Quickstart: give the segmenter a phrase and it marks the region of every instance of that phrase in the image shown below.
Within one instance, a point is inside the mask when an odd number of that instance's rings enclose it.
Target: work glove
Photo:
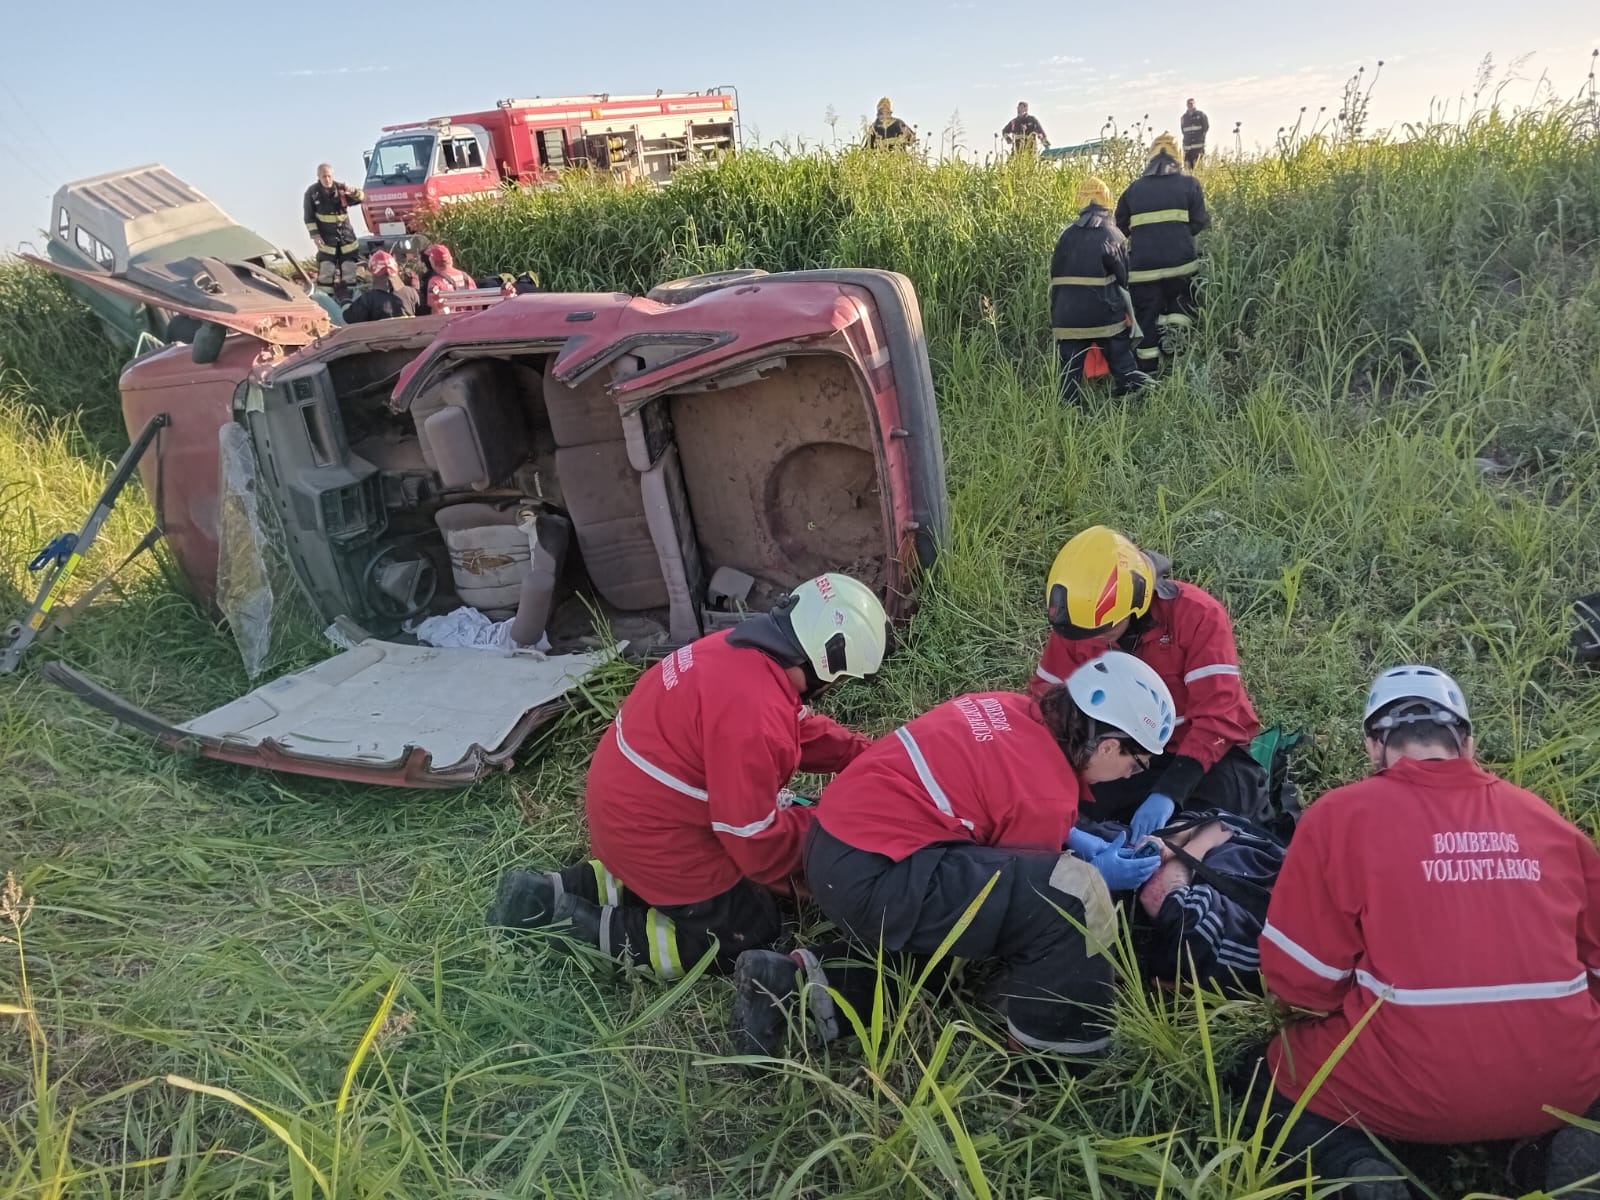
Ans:
[[[1110,842],[1075,829],[1069,834],[1068,845],[1072,852],[1090,863],[1101,875],[1109,890],[1115,893],[1133,890],[1143,885],[1161,865],[1159,855],[1152,846],[1148,851],[1134,851],[1127,848],[1128,834],[1120,833]]]
[[[1065,848],[1086,861],[1092,861],[1095,856],[1106,848],[1109,843],[1105,840],[1075,825],[1069,832]]]
[[[1174,800],[1161,792],[1152,792],[1136,811],[1130,823],[1130,838],[1136,846],[1154,832],[1165,827],[1172,820],[1176,807]]]

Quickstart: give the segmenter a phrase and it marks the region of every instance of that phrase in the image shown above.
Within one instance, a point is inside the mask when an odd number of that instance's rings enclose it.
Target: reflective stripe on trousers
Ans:
[[[1149,269],[1129,272],[1130,284],[1153,282],[1195,274],[1199,268],[1198,259],[1173,267]]]

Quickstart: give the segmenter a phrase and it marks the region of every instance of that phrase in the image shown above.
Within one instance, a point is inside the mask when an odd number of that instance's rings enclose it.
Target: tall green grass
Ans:
[[[37,679],[37,662],[58,655],[162,713],[193,713],[247,686],[230,638],[146,561],[0,688],[0,865],[18,880],[0,958],[0,1196],[953,1196],[1318,1195],[1328,1186],[1272,1173],[1216,1075],[1267,1031],[1261,1006],[1124,993],[1113,1062],[1082,1082],[1018,1101],[993,1086],[1004,1067],[991,1017],[958,989],[867,1016],[870,1050],[759,1067],[726,1058],[727,984],[701,978],[666,988],[583,956],[500,946],[480,926],[496,872],[514,861],[550,866],[582,853],[581,776],[587,750],[628,680],[612,679],[512,774],[458,793],[409,795],[259,774],[173,757],[115,729]],[[1302,768],[1309,793],[1360,774],[1355,705],[1375,667],[1409,657],[1441,662],[1468,686],[1485,756],[1593,831],[1600,825],[1600,687],[1565,654],[1565,604],[1600,585],[1596,404],[1600,389],[1600,151],[1564,111],[1424,131],[1411,144],[1295,144],[1264,160],[1220,163],[1204,175],[1217,226],[1206,238],[1205,321],[1181,369],[1141,399],[1064,412],[1056,401],[1044,310],[1047,256],[1072,207],[1077,175],[1035,162],[930,167],[892,155],[737,159],[655,191],[576,186],[443,213],[437,229],[475,270],[534,267],[553,288],[639,291],[672,276],[730,267],[885,266],[914,279],[930,332],[953,501],[953,533],[901,652],[875,683],[842,690],[834,711],[877,731],[960,690],[1024,682],[1041,643],[1042,574],[1059,543],[1081,525],[1106,520],[1165,552],[1234,610],[1246,679],[1266,720],[1316,731],[1321,745]],[[53,533],[77,526],[121,446],[113,355],[53,280],[0,264],[0,599],[15,609],[32,588],[23,561]],[[1426,1180],[1439,1196],[1501,1186],[1487,1155],[1462,1154]],[[134,488],[81,584],[133,545],[151,517]]]

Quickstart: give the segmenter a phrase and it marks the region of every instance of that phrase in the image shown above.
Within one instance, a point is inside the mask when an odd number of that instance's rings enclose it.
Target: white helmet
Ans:
[[[773,611],[787,621],[796,643],[803,651],[819,681],[826,683],[845,677],[864,678],[878,671],[888,647],[888,617],[878,597],[864,584],[844,574],[826,573],[802,583]]]
[[[1066,687],[1077,707],[1096,721],[1114,728],[1130,737],[1152,754],[1161,754],[1176,725],[1175,705],[1167,685],[1151,666],[1130,654],[1113,650],[1077,668],[1067,678]]]
[[[1423,665],[1402,665],[1385,670],[1377,676],[1368,692],[1363,717],[1363,728],[1368,733],[1391,729],[1397,725],[1426,720],[1450,726],[1462,725],[1470,732],[1471,722],[1463,692],[1451,677],[1434,667]],[[1414,700],[1430,707],[1428,711],[1397,718],[1391,714],[1373,721],[1374,715],[1402,700]]]

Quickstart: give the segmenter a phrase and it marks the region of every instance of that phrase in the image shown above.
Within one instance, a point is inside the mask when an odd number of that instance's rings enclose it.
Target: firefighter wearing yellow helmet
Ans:
[[[1098,784],[1080,810],[1085,819],[1127,822],[1132,843],[1165,825],[1181,809],[1220,808],[1258,821],[1269,814],[1265,774],[1246,749],[1261,727],[1241,677],[1231,620],[1222,603],[1201,588],[1170,578],[1170,562],[1106,526],[1093,526],[1077,534],[1062,547],[1049,570],[1045,596],[1051,633],[1029,690],[1039,697],[1110,646],[1131,653],[1155,669],[1173,695],[1179,722],[1174,738],[1146,771],[1124,780]]]
[[[1150,377],[1138,369],[1132,338],[1132,304],[1128,289],[1127,240],[1112,221],[1110,191],[1102,180],[1089,176],[1079,188],[1080,215],[1061,233],[1051,261],[1050,309],[1063,404],[1080,403],[1085,361],[1096,346],[1104,356],[1119,395],[1138,390],[1150,382]]]
[[[1171,356],[1198,313],[1193,283],[1199,266],[1195,237],[1210,225],[1200,181],[1183,171],[1179,146],[1172,134],[1165,132],[1153,140],[1146,170],[1126,188],[1116,206],[1116,224],[1130,238],[1129,283],[1136,321],[1143,333],[1136,351],[1141,369],[1154,374],[1160,367],[1164,355]]]
[[[911,147],[916,141],[915,128],[894,115],[892,101],[887,97],[881,97],[877,103],[875,120],[868,126],[864,144],[869,148],[902,149]]]

